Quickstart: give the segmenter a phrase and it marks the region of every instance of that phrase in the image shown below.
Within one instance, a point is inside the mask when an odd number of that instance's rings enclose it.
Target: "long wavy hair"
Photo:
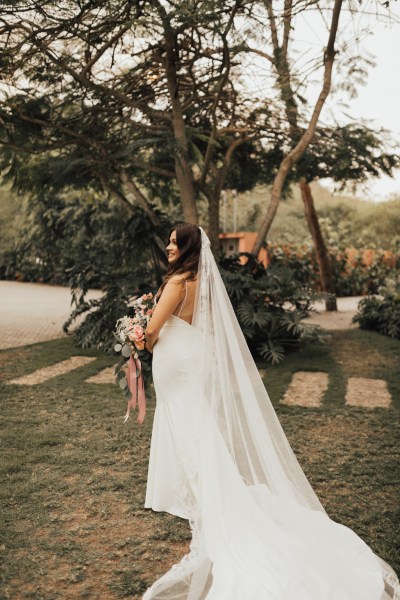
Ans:
[[[194,281],[197,276],[201,247],[201,235],[200,228],[196,225],[189,223],[179,223],[170,229],[167,245],[168,245],[172,232],[176,232],[176,241],[179,252],[179,256],[173,263],[169,264],[164,281],[157,295],[160,296],[166,284],[171,277],[175,275],[182,275],[182,280]]]

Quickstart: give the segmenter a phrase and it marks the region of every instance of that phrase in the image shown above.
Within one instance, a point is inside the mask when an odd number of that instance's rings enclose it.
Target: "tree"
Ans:
[[[363,125],[355,124],[342,127],[330,128],[320,128],[317,132],[314,140],[295,167],[294,176],[298,179],[305,211],[305,215],[314,244],[319,269],[322,290],[330,295],[326,302],[326,310],[337,310],[333,275],[328,250],[319,223],[310,186],[311,181],[326,178],[330,178],[340,186],[361,184],[366,181],[368,177],[375,177],[383,174],[392,175],[395,168],[400,164],[398,155],[385,151],[386,141],[385,132],[376,132]]]
[[[248,46],[248,50],[262,56],[273,68],[280,97],[286,127],[281,136],[283,141],[277,151],[280,156],[272,187],[271,200],[252,252],[258,252],[271,225],[277,209],[284,185],[297,181],[300,187],[307,221],[314,244],[320,271],[321,286],[324,291],[330,294],[327,301],[327,309],[336,310],[336,301],[333,296],[335,291],[328,251],[322,235],[314,205],[309,182],[319,177],[332,177],[337,181],[364,181],[367,174],[380,172],[391,173],[396,161],[395,156],[384,152],[376,136],[365,127],[351,128],[321,126],[317,127],[319,116],[330,89],[333,62],[335,57],[334,45],[338,29],[338,22],[341,9],[340,3],[335,3],[333,8],[327,49],[324,53],[324,69],[323,86],[308,124],[299,106],[307,104],[300,94],[299,71],[290,58],[288,51],[294,29],[293,22],[298,7],[290,0],[286,0],[281,16],[274,11],[272,2],[266,0],[265,5],[270,28],[270,41],[272,53]],[[362,58],[356,57],[347,66],[348,70],[364,75]],[[342,154],[342,163],[329,166],[330,161],[327,155],[333,151],[333,155]],[[354,146],[351,148],[345,145],[340,149],[341,142]],[[279,38],[279,25],[282,29],[281,42]],[[344,131],[348,133],[346,140],[342,139]],[[352,161],[356,163],[357,167],[351,168]],[[360,156],[365,159],[363,165]]]
[[[151,202],[156,199],[165,205],[172,201],[181,203],[183,219],[198,223],[197,201],[201,197],[207,198],[209,231],[214,250],[218,250],[220,193],[227,181],[235,152],[252,139],[259,125],[254,103],[249,105],[234,84],[235,65],[230,51],[229,36],[236,18],[243,11],[244,0],[212,3],[206,0],[176,4],[157,1],[150,3],[117,1],[110,3],[91,2],[83,5],[77,0],[66,0],[61,7],[55,2],[42,3],[30,2],[4,10],[0,22],[5,45],[2,61],[10,90],[0,112],[3,151],[2,168],[22,192],[33,187],[26,184],[29,179],[38,195],[45,185],[57,191],[67,188],[87,188],[110,193],[130,211],[139,206],[157,229],[158,221]]]
[[[290,34],[292,26],[293,10],[293,0],[286,0],[282,17],[283,36],[281,44],[279,41],[276,16],[273,10],[272,0],[264,0],[269,20],[273,50],[273,57],[269,57],[277,72],[278,83],[285,106],[287,120],[292,138],[293,146],[283,157],[273,182],[270,202],[252,251],[257,255],[263,244],[277,210],[283,187],[290,171],[307,149],[313,138],[322,109],[331,87],[332,72],[335,56],[335,42],[338,30],[339,20],[342,7],[342,0],[335,0],[332,9],[328,40],[324,55],[323,85],[307,125],[301,133],[298,124],[298,113],[295,100],[295,95],[291,85],[291,75],[289,67],[288,52]]]
[[[3,171],[19,190],[32,192],[40,197],[42,190],[88,189],[112,195],[131,212],[140,206],[157,232],[160,225],[153,206],[162,206],[168,211],[172,205],[179,204],[184,220],[198,222],[198,202],[205,200],[208,208],[208,229],[214,251],[218,252],[220,192],[238,180],[249,189],[257,182],[269,182],[273,173],[271,204],[254,250],[261,245],[277,208],[283,187],[290,178],[290,171],[311,142],[324,101],[329,92],[341,3],[336,0],[332,13],[330,32],[324,63],[324,84],[308,126],[299,115],[299,96],[294,85],[296,81],[288,52],[294,17],[299,11],[318,10],[330,15],[330,6],[318,1],[299,3],[285,0],[282,16],[273,7],[272,0],[184,1],[177,5],[171,2],[115,1],[82,3],[78,0],[65,0],[61,6],[52,0],[40,3],[29,1],[3,9],[0,28],[5,47],[1,60],[8,93],[0,109],[0,143],[3,148],[1,166]],[[245,80],[248,52],[264,55],[274,69],[281,98],[276,98],[270,84],[258,95]],[[273,51],[269,54],[251,46],[241,33],[243,22],[256,32],[269,30]],[[281,23],[282,30],[281,42],[277,34]]]

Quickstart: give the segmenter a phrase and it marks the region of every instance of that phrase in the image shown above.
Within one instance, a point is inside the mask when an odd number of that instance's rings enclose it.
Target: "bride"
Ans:
[[[167,249],[169,266],[152,318],[146,330],[147,348],[153,352],[153,375],[157,401],[153,427],[145,507],[170,513],[189,520],[192,532],[190,552],[147,590],[142,600],[400,600],[400,586],[394,571],[367,546],[353,531],[329,518],[299,465],[280,425],[237,321],[212,254],[208,238],[202,229],[192,224],[179,224],[171,232]]]

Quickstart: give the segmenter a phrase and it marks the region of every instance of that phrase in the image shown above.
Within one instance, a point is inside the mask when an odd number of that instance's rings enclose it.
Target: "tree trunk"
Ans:
[[[220,226],[219,214],[220,198],[214,194],[209,194],[208,197],[208,236],[210,240],[211,246],[212,251],[216,259],[219,257],[220,251],[219,232]]]
[[[220,229],[220,216],[219,214],[221,195],[226,178],[231,162],[232,156],[237,147],[238,147],[247,141],[246,130],[241,132],[240,137],[233,140],[230,144],[226,152],[222,166],[218,168],[214,164],[212,169],[214,178],[211,185],[206,185],[204,181],[200,181],[199,188],[201,192],[205,195],[208,201],[208,235],[210,239],[211,248],[216,260],[220,253],[219,231]],[[209,168],[211,164],[211,157],[209,163]]]
[[[329,38],[325,55],[325,63],[322,89],[316,102],[313,113],[307,128],[295,146],[283,159],[280,165],[272,186],[270,203],[267,210],[265,217],[262,223],[256,240],[252,250],[254,254],[258,255],[275,217],[281,196],[282,189],[288,174],[292,167],[302,156],[312,140],[322,108],[329,93],[331,85],[332,71],[335,54],[334,46],[338,27],[339,18],[343,0],[335,0],[332,16]]]
[[[188,143],[184,118],[179,95],[179,80],[177,72],[176,63],[178,58],[177,53],[175,35],[166,19],[164,23],[166,56],[165,72],[166,72],[167,83],[172,111],[172,125],[176,144],[175,155],[175,168],[176,176],[181,197],[182,208],[185,221],[194,224],[198,224],[198,217],[192,171],[188,156]]]
[[[334,295],[335,289],[330,260],[326,245],[321,231],[316,211],[310,186],[303,177],[299,183],[300,189],[305,211],[305,215],[313,241],[319,268],[321,287],[323,292]],[[326,311],[337,311],[337,307],[336,296],[326,299]]]

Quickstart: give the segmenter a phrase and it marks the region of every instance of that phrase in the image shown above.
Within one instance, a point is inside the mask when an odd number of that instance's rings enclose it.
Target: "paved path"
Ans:
[[[0,281],[0,349],[10,348],[63,337],[62,325],[69,316],[71,308],[71,295],[70,288],[43,284],[17,282],[13,281]],[[103,293],[98,290],[91,290],[88,295],[88,299],[100,297]]]
[[[356,314],[359,301],[364,297],[360,296],[355,297],[345,297],[337,299],[338,311],[328,312],[325,309],[325,301],[319,301],[312,304],[315,311],[303,322],[308,323],[316,324],[327,330],[356,328],[359,326],[351,323],[353,316]]]
[[[313,371],[298,371],[293,374],[292,379],[280,403],[292,406],[312,407],[315,408],[320,406],[323,402],[325,393],[328,389],[329,379],[329,373]],[[345,404],[349,406],[368,408],[388,408],[391,404],[392,398],[385,380],[359,377],[349,377],[346,386]]]

